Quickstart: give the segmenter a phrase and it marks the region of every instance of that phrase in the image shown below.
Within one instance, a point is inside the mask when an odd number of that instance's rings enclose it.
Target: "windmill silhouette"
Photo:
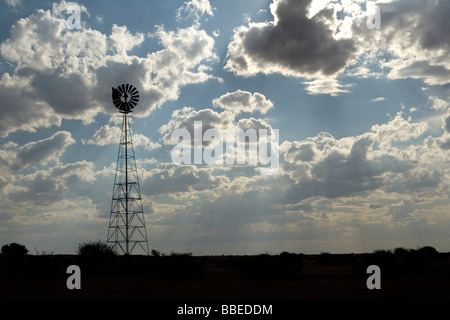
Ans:
[[[112,88],[112,100],[119,112],[123,114],[123,118],[116,169],[115,175],[108,231],[107,242],[113,244],[116,250],[120,249],[125,255],[129,255],[138,247],[142,249],[145,254],[149,254],[148,242],[137,170],[131,132],[128,115],[136,106],[139,100],[139,95],[138,91],[134,86],[127,84],[122,84],[116,88]]]

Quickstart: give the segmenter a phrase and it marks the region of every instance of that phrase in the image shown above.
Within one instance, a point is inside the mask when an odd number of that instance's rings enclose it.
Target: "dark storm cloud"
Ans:
[[[414,27],[415,31],[414,34],[405,34],[411,41],[416,42],[424,49],[433,50],[445,49],[446,51],[450,50],[450,38],[448,32],[450,29],[450,20],[448,16],[450,11],[450,2],[446,0],[430,1],[419,1],[395,1],[391,3],[379,4],[382,12],[382,23],[385,28],[392,28],[392,31],[396,30],[400,31]],[[395,41],[394,38],[389,40]]]
[[[262,72],[264,73],[277,72],[302,76],[323,75],[333,75],[344,69],[356,48],[352,39],[335,40],[326,22],[332,20],[333,10],[323,10],[311,18],[307,18],[310,1],[286,0],[274,1],[272,11],[275,17],[274,22],[258,23],[251,23],[248,28],[242,27],[236,29],[234,38],[228,49],[228,62],[226,68],[239,74],[246,75]]]

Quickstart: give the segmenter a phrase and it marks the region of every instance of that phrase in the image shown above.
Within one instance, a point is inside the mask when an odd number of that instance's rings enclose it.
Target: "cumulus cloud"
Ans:
[[[161,146],[162,145],[158,143],[150,140],[149,138],[142,134],[134,134],[132,140],[133,138],[133,144],[136,146],[141,146],[148,150],[150,150],[159,149]]]
[[[448,110],[446,114],[442,117],[442,127],[444,130],[444,132],[442,136],[435,139],[441,149],[446,150],[450,150],[450,110]]]
[[[33,131],[37,128],[60,125],[62,119],[79,119],[89,124],[99,112],[112,114],[115,110],[110,103],[110,89],[125,82],[134,84],[140,92],[142,101],[135,113],[139,116],[145,116],[169,100],[177,99],[180,87],[188,84],[205,82],[213,77],[204,63],[216,58],[213,51],[214,39],[196,26],[181,28],[176,31],[166,31],[162,26],[152,35],[160,40],[161,50],[149,53],[146,57],[131,55],[132,50],[143,43],[145,37],[142,33],[131,34],[126,27],[114,25],[110,35],[85,27],[80,30],[73,31],[66,28],[66,16],[64,11],[69,3],[63,2],[53,6],[53,10],[38,10],[27,17],[19,20],[12,26],[10,37],[0,44],[0,53],[13,67],[13,73],[4,73],[0,80],[0,99],[8,103],[1,104],[3,117],[0,121],[0,135],[5,136],[12,132],[19,130]],[[13,111],[8,105],[16,105]]]
[[[290,143],[285,143],[284,148],[285,148],[285,152],[284,156],[286,161],[290,163],[308,162],[313,160],[315,156],[316,151],[315,150],[315,144],[311,142],[307,141],[302,142],[294,141]]]
[[[98,129],[90,139],[86,141],[83,141],[83,143],[88,144],[90,144],[102,146],[113,144],[117,144],[121,133],[121,129],[119,127],[106,125]]]
[[[372,148],[374,141],[373,135],[367,134],[362,136],[337,140],[329,134],[323,134],[302,142],[286,142],[279,148],[286,162],[282,163],[283,171],[289,175],[297,183],[290,183],[286,200],[295,202],[313,197],[320,197],[333,198],[352,195],[367,190],[374,190],[382,187],[383,183],[382,175],[388,172],[397,173],[402,172],[411,166],[406,162],[402,161],[387,153],[379,154],[374,154]]]
[[[450,133],[450,114],[448,111],[446,115],[443,119],[443,127],[447,133]]]
[[[212,170],[207,168],[198,168],[197,166],[187,165],[166,164],[162,163],[143,177],[141,177],[140,182],[142,192],[149,195],[167,195],[176,197],[180,194],[185,193],[185,196],[190,197],[196,192],[213,190],[226,187],[225,186],[230,180],[225,176],[216,176],[212,175]]]
[[[361,192],[366,191],[382,190],[389,193],[409,194],[426,190],[435,190],[442,180],[443,174],[442,170],[449,170],[445,163],[448,156],[439,151],[439,145],[427,141],[431,138],[424,139],[424,145],[415,147],[408,145],[401,147],[393,147],[394,143],[416,139],[424,135],[427,127],[426,123],[412,123],[404,119],[400,113],[386,124],[372,126],[372,131],[356,137],[346,137],[338,140],[328,133],[323,133],[302,141],[286,141],[280,146],[281,162],[280,174],[287,174],[294,183],[286,183],[286,201],[297,202],[306,199],[317,197],[335,198],[344,196],[354,196]]]
[[[447,110],[448,106],[449,105],[447,101],[443,100],[438,97],[434,96],[430,96],[429,99],[432,103],[432,104],[431,108],[434,110]]]
[[[348,64],[355,49],[355,42],[350,39],[335,39],[329,27],[329,23],[333,18],[333,10],[325,9],[317,13],[312,17],[308,17],[311,1],[275,0],[270,6],[271,12],[274,17],[273,21],[257,23],[251,22],[246,26],[237,27],[232,40],[228,48],[226,69],[242,76],[250,76],[261,72],[265,74],[274,73],[280,73],[284,75],[309,78],[324,76],[332,76],[342,71]]]
[[[177,220],[182,219],[191,226],[195,225],[195,233],[201,239],[221,242],[247,238],[249,230],[257,234],[287,235],[302,229],[305,225],[321,230],[329,222],[333,224],[344,216],[338,214],[345,198],[354,205],[347,205],[346,212],[355,211],[354,219],[362,219],[365,208],[369,207],[375,210],[382,210],[395,221],[404,222],[415,217],[406,215],[401,219],[402,208],[396,209],[399,197],[434,190],[441,182],[442,172],[433,169],[432,164],[418,161],[409,151],[406,146],[401,150],[393,150],[386,144],[382,147],[376,146],[377,132],[372,131],[359,136],[337,139],[328,133],[323,133],[302,141],[286,141],[280,146],[281,166],[278,174],[274,176],[216,176],[214,167],[200,168],[194,166],[160,165],[146,174],[144,192],[151,192],[154,196],[177,195],[176,199],[189,199],[189,203],[184,204],[182,215]],[[157,213],[159,224],[174,225],[175,221],[169,217],[162,217]],[[423,154],[433,152],[425,145],[414,153]],[[379,206],[380,194],[390,199],[385,206]],[[252,127],[260,120],[243,119],[242,125],[246,127],[246,122],[253,122]],[[200,170],[206,170],[202,179],[198,175]],[[195,201],[193,190],[202,201]]]
[[[140,33],[133,35],[128,31],[126,26],[121,26],[113,25],[112,31],[109,38],[112,47],[119,55],[123,56],[127,56],[127,52],[140,45],[144,40],[144,34]]]
[[[227,110],[237,115],[242,112],[252,113],[257,112],[264,114],[273,107],[273,103],[264,96],[264,95],[257,92],[253,93],[253,94],[247,91],[238,90],[234,92],[229,92],[225,94],[220,97],[213,100],[213,104],[214,106],[222,109]]]
[[[389,68],[388,77],[392,79],[408,78],[423,79],[427,85],[442,85],[448,83],[450,72],[450,41],[447,35],[450,24],[448,17],[448,12],[450,8],[448,1],[394,1],[376,4],[381,8],[381,29],[376,32],[367,29],[366,22],[367,18],[366,14],[359,15],[352,23],[352,34],[355,40],[364,44],[364,48],[370,50],[387,50],[392,57],[381,62],[381,66]]]
[[[61,154],[65,151],[66,147],[76,142],[68,131],[58,131],[50,137],[42,140],[28,143],[16,149],[8,148],[0,151],[0,158],[3,163],[12,170],[22,170],[32,165],[44,165],[52,161],[56,161]]]
[[[185,129],[190,133],[192,140],[192,144],[194,144],[194,125],[196,121],[201,121],[202,127],[201,137],[197,137],[202,139],[205,131],[209,129],[216,129],[225,134],[225,130],[234,128],[234,123],[235,115],[229,111],[225,111],[220,113],[208,108],[199,110],[198,111],[191,107],[186,107],[174,111],[169,122],[163,125],[159,130],[163,137],[164,144],[175,144],[178,142],[172,140],[172,134],[175,129]]]
[[[213,16],[214,9],[210,4],[209,0],[191,0],[183,3],[183,4],[176,12],[177,19],[180,20],[184,17],[192,17],[198,20],[201,16],[208,15]]]
[[[429,125],[425,122],[413,123],[403,118],[402,112],[398,112],[396,116],[386,124],[378,125],[373,125],[371,129],[376,133],[376,139],[378,143],[382,146],[389,145],[393,142],[398,141],[407,141],[411,139],[421,136],[427,129]]]
[[[246,168],[252,168],[264,174],[272,174],[278,170],[278,157],[279,137],[278,130],[273,130],[270,124],[263,119],[249,118],[242,118],[235,122],[235,114],[227,110],[219,113],[210,109],[204,109],[197,111],[192,108],[186,107],[180,110],[175,110],[170,121],[161,127],[159,131],[163,136],[164,145],[176,145],[170,153],[173,161],[180,163],[213,165],[219,168],[223,168],[232,164]]]
[[[85,144],[89,144],[101,146],[111,145],[112,144],[114,145],[119,143],[119,139],[121,135],[121,128],[114,126],[105,125],[98,129],[90,139],[86,141],[85,140],[81,141]],[[150,139],[142,134],[132,134],[133,146],[142,146],[147,149],[150,150],[156,149],[162,147],[159,143],[151,141]]]
[[[24,175],[20,177],[15,182],[16,187],[11,189],[7,194],[7,199],[16,202],[20,202],[26,206],[30,206],[35,209],[44,208],[51,208],[61,206],[66,200],[65,198],[69,192],[72,197],[88,196],[90,191],[85,188],[91,187],[91,183],[95,181],[94,168],[93,163],[85,161],[81,161],[74,163],[56,165],[48,170],[37,170],[33,173]],[[84,189],[82,186],[84,183]]]
[[[331,94],[348,93],[352,85],[342,84],[337,78],[343,76],[378,77],[383,74],[371,69],[387,70],[386,76],[391,79],[411,78],[422,79],[427,85],[443,85],[448,83],[450,72],[450,43],[447,36],[447,32],[450,26],[447,14],[450,9],[449,3],[445,1],[391,1],[377,4],[381,9],[382,26],[380,30],[372,30],[367,27],[367,21],[371,11],[367,9],[372,2],[366,1],[310,1],[274,0],[270,5],[273,21],[253,22],[237,27],[228,48],[225,69],[241,76],[248,77],[259,73],[268,74],[275,73],[308,79],[306,89],[309,94]]]

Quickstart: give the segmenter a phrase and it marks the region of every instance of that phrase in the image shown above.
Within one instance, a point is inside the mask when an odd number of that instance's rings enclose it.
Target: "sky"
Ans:
[[[30,252],[74,253],[81,242],[106,240],[122,118],[111,101],[111,88],[127,82],[139,89],[140,99],[130,118],[150,250],[165,252],[191,252],[196,255],[280,253],[284,251],[303,253],[353,253],[400,247],[415,248],[430,245],[441,251],[450,251],[450,103],[450,0],[423,0],[376,1],[364,0],[233,0],[143,1],[93,0],[80,2],[0,0],[0,245],[15,242],[26,245]],[[278,162],[272,174],[264,174],[262,158],[254,162],[179,163],[172,158],[172,150],[182,144],[171,135],[181,128],[192,135],[184,146],[195,146],[195,121],[202,122],[202,135],[210,128],[224,134],[228,129],[265,131],[272,137],[272,151]],[[200,149],[219,145],[203,138]],[[68,7],[79,7],[79,16]],[[225,149],[223,156],[235,150]]]

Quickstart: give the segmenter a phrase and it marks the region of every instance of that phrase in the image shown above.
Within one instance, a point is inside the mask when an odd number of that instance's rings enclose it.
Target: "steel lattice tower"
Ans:
[[[122,85],[115,89],[113,87],[113,101],[116,106],[123,115],[123,120],[117,162],[113,191],[107,241],[109,244],[113,244],[117,251],[119,248],[123,253],[127,255],[132,253],[136,247],[141,248],[148,256],[149,252],[148,243],[141,195],[137,169],[128,114],[136,105],[139,99],[137,90],[132,85]]]

